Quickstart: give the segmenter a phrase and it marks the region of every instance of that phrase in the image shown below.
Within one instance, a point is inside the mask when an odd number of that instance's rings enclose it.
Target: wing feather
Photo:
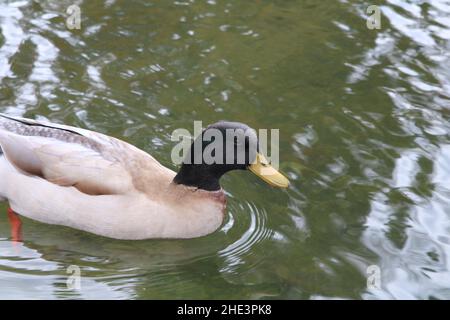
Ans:
[[[106,194],[117,194],[129,192],[134,187],[131,175],[119,159],[112,156],[105,157],[100,151],[89,147],[89,144],[82,144],[64,141],[55,138],[36,136],[26,136],[0,129],[0,145],[8,161],[19,170],[26,174],[43,178],[52,183],[64,186],[74,186],[82,192],[93,195]]]

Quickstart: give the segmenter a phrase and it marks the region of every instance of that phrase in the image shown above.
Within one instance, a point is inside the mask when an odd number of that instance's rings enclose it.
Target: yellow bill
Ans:
[[[287,178],[274,168],[273,168],[263,154],[257,153],[257,155],[254,163],[249,166],[249,170],[258,176],[267,183],[272,186],[282,188],[287,188],[289,185],[289,181]]]

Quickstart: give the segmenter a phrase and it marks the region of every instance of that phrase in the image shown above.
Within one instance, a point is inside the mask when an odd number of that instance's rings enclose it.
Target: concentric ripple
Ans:
[[[252,254],[253,247],[272,236],[273,232],[266,227],[267,214],[264,209],[260,209],[254,204],[249,202],[245,202],[230,207],[229,212],[240,212],[249,215],[247,225],[245,230],[240,230],[240,233],[237,239],[233,239],[233,242],[223,249],[218,252],[218,256],[225,258],[225,266],[219,271],[232,273],[236,271],[240,266],[245,265],[245,268],[250,269],[256,264],[259,263],[257,261],[252,264],[246,264],[246,256]],[[229,221],[222,229],[223,232],[232,233],[230,228],[234,227],[235,219],[241,220],[240,217],[233,217],[233,215],[229,214]],[[239,220],[239,224],[243,224],[243,222]]]

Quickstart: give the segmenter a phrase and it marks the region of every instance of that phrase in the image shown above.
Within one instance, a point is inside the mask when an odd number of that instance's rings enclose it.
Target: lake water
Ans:
[[[0,204],[0,298],[62,299],[66,298],[145,299],[181,298],[270,299],[450,299],[450,0],[399,0],[377,1],[381,10],[381,29],[368,30],[366,24],[368,1],[333,0],[249,1],[214,0],[144,1],[0,1],[0,112],[79,126],[118,137],[138,146],[175,171],[170,155],[174,143],[169,138],[176,128],[193,129],[193,120],[202,120],[205,125],[221,119],[244,122],[255,128],[279,128],[281,170],[292,180],[288,190],[272,189],[248,172],[234,172],[221,179],[229,198],[226,220],[221,229],[207,237],[189,240],[118,241],[24,219],[24,243],[11,243],[5,203]],[[66,9],[75,2],[81,9],[81,30],[69,30],[66,25]],[[79,266],[82,278],[80,290],[67,288],[68,266]],[[367,286],[368,277],[375,285]]]

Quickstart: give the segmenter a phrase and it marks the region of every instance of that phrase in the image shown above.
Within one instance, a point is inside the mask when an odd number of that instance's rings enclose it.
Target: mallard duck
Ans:
[[[232,170],[250,170],[274,187],[288,187],[288,181],[283,175],[269,165],[261,153],[251,154],[250,146],[257,138],[255,133],[245,137],[245,163],[237,161],[237,151],[231,163],[222,164],[218,161],[208,164],[203,159],[200,163],[187,161],[195,156],[194,147],[195,141],[177,173],[163,166],[149,154],[121,140],[96,132],[69,126],[9,116],[0,113],[0,200],[9,200],[11,219],[13,213],[44,223],[66,226],[110,238],[134,240],[156,238],[193,238],[207,235],[218,229],[223,222],[226,203],[225,194],[219,183],[221,176]],[[207,127],[197,139],[201,138],[210,130],[217,130],[225,134],[226,129],[251,129],[243,123],[221,121]],[[208,144],[201,142],[200,152],[204,151]],[[218,151],[226,159],[226,147]]]

